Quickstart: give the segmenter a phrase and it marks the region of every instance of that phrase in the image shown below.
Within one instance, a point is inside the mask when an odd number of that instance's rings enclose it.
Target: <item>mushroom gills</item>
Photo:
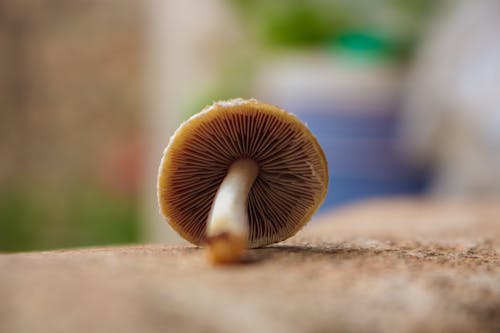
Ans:
[[[216,194],[207,221],[206,240],[208,247],[208,254],[211,261],[215,263],[227,263],[240,260],[241,254],[248,246],[249,225],[248,208],[248,196],[251,188],[259,172],[259,167],[253,159],[238,159],[230,165],[229,169]]]

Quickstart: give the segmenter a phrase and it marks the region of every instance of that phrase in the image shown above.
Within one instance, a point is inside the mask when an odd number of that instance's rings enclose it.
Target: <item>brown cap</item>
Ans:
[[[275,106],[253,100],[234,99],[229,101],[216,102],[182,124],[171,138],[160,165],[158,183],[158,195],[161,211],[171,226],[185,239],[195,244],[203,244],[206,237],[206,224],[214,198],[231,165],[237,160],[248,159],[255,161],[258,167],[258,173],[248,194],[248,247],[257,247],[281,241],[294,235],[305,225],[323,201],[327,192],[328,176],[327,162],[323,152],[316,139],[305,125],[295,116]]]

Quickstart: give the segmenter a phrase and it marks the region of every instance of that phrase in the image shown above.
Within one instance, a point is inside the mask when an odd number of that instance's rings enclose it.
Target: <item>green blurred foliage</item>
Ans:
[[[416,1],[396,0],[360,0],[356,1],[342,0],[277,0],[273,1],[259,0],[228,0],[234,5],[248,29],[258,42],[271,49],[277,48],[318,47],[331,45],[332,41],[345,34],[349,34],[354,31],[358,33],[369,33],[388,43],[393,44],[392,48],[402,57],[406,56],[408,50],[417,40],[419,32],[432,10],[440,2],[429,0]]]
[[[308,46],[320,44],[327,40],[329,37],[345,25],[345,18],[334,11],[328,9],[332,6],[325,1],[289,1],[283,0],[271,1],[231,0],[238,10],[248,28],[256,35],[257,39],[265,45],[273,47]]]
[[[139,207],[136,199],[117,195],[106,191],[98,187],[87,184],[79,184],[63,191],[43,190],[28,190],[26,186],[12,186],[0,194],[0,252],[39,250],[58,248],[128,243],[139,241]]]

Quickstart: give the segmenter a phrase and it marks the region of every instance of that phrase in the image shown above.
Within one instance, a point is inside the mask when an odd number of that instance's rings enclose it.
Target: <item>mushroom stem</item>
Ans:
[[[239,260],[243,251],[248,247],[249,220],[247,211],[248,201],[248,195],[253,183],[258,175],[259,168],[256,162],[250,159],[241,159],[234,162],[230,167],[226,176],[220,186],[213,202],[207,223],[207,240],[209,257],[213,263],[227,263]]]

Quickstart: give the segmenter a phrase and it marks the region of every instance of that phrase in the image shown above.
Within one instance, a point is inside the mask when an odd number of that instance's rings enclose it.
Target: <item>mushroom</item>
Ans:
[[[185,239],[197,245],[207,245],[210,260],[215,263],[227,263],[238,261],[246,248],[255,248],[282,241],[296,234],[308,221],[322,202],[327,193],[328,173],[327,163],[322,149],[308,128],[295,116],[275,106],[254,100],[233,99],[214,103],[184,122],[172,136],[161,161],[158,179],[158,198],[161,211],[171,226]]]

